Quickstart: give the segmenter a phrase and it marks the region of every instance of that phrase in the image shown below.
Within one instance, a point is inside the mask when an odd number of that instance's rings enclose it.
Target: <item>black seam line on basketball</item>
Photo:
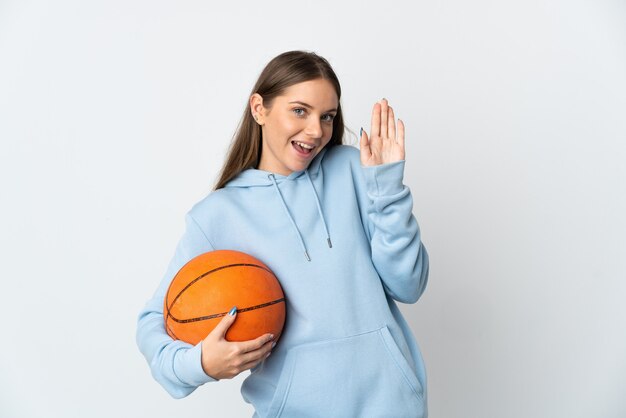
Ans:
[[[225,316],[228,312],[221,313],[205,316],[187,319],[179,319],[170,314],[170,318],[174,321],[178,323],[186,323],[195,322],[212,319]],[[237,310],[237,313],[242,313],[244,312],[262,308],[286,301],[284,297],[273,301],[262,304],[240,309]]]
[[[184,287],[176,296],[173,300],[170,305],[167,306],[167,316],[171,318],[170,309],[175,303],[182,293],[192,285],[201,279],[208,275],[223,269],[234,267],[246,266],[259,268],[264,270],[272,274],[274,274],[270,270],[262,266],[254,264],[244,263],[238,263],[236,264],[232,264],[219,267],[204,273],[193,280]],[[169,294],[169,288],[167,293]]]

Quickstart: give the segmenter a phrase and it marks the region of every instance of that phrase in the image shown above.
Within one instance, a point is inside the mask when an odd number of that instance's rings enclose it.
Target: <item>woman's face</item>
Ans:
[[[338,100],[334,87],[329,81],[322,79],[316,79],[293,85],[286,89],[283,95],[277,96],[269,108],[264,107],[261,95],[255,94],[251,97],[250,102],[252,113],[257,116],[257,122],[261,125],[263,141],[259,169],[288,176],[291,172],[305,170],[312,160],[331,139],[333,128],[333,120],[337,112]]]

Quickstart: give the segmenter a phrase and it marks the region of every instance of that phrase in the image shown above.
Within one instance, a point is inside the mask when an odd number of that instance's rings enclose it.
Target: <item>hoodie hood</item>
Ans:
[[[241,188],[254,187],[273,186],[276,193],[299,241],[305,257],[310,263],[311,259],[302,234],[280,190],[279,184],[285,181],[294,181],[304,177],[307,181],[316,203],[318,213],[326,234],[326,241],[329,248],[332,248],[332,243],[327,225],[320,201],[316,190],[310,176],[316,177],[320,169],[322,159],[327,150],[326,146],[318,153],[305,170],[293,172],[286,176],[252,168],[243,171],[233,179],[226,184],[224,188]]]
[[[325,146],[311,162],[306,170],[299,171],[295,171],[286,176],[284,175],[272,173],[271,172],[254,168],[244,170],[231,180],[224,186],[225,188],[238,187],[247,187],[272,186],[273,182],[268,177],[271,173],[279,184],[284,181],[288,181],[297,179],[305,175],[306,172],[315,179],[320,169],[322,159],[327,150]]]

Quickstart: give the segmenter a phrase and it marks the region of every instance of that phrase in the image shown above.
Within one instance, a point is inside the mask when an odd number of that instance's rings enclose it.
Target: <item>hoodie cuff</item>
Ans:
[[[201,343],[198,344],[188,349],[181,349],[176,352],[174,363],[174,370],[177,377],[182,381],[189,385],[196,387],[208,382],[218,381],[217,380],[207,375],[202,368],[201,357]]]
[[[405,160],[374,166],[362,166],[368,193],[371,197],[388,196],[397,194],[403,191],[404,187],[403,182],[403,177]]]

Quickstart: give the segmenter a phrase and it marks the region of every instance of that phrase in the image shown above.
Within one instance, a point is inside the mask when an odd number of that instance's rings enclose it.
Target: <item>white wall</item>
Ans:
[[[251,411],[238,394],[240,379],[203,387],[184,400],[173,401],[154,381],[134,342],[135,316],[155,288],[183,230],[183,214],[209,191],[254,80],[268,59],[289,49],[311,49],[330,59],[342,82],[347,125],[354,131],[368,126],[371,105],[386,96],[407,126],[407,183],[414,193],[415,209],[432,260],[429,289],[417,304],[403,307],[423,350],[428,369],[431,418],[624,417],[626,374],[626,237],[626,3],[616,0],[398,2],[316,1],[237,2],[89,1],[0,0],[0,161],[2,282],[0,365],[0,417],[96,417],[250,416]]]

